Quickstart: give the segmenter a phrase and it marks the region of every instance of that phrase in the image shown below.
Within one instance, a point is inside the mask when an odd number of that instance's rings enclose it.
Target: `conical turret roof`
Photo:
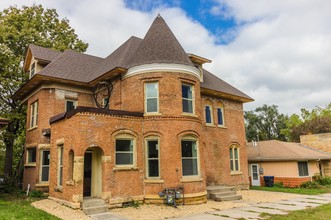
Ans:
[[[184,50],[174,35],[164,20],[161,16],[157,16],[137,50],[131,62],[129,67],[140,66],[138,65],[157,63],[177,64],[181,64],[190,66],[194,66]]]

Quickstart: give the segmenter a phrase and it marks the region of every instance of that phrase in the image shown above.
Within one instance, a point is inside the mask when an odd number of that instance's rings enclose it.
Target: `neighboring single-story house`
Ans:
[[[302,145],[298,143],[277,141],[278,140],[270,140],[268,141],[252,142],[248,144],[247,149],[249,168],[249,173],[251,185],[256,186],[264,186],[264,176],[274,176],[274,183],[281,182],[287,187],[295,187],[306,181],[310,181],[315,174],[325,175],[324,167],[330,163],[331,158],[331,154],[326,153]]]
[[[31,79],[15,93],[14,98],[20,100],[27,105],[27,115],[23,188],[30,184],[31,189],[42,189],[49,192],[49,196],[74,208],[79,208],[87,197],[101,198],[110,204],[114,204],[137,200],[153,203],[163,202],[158,193],[168,188],[181,188],[185,197],[185,204],[205,202],[207,198],[206,185],[227,185],[245,189],[249,186],[243,108],[243,104],[254,100],[203,68],[203,64],[212,61],[196,55],[186,53],[162,17],[157,16],[144,38],[131,37],[123,44],[106,58],[97,57],[68,50],[61,52],[33,45],[29,46],[24,65],[24,69]]]

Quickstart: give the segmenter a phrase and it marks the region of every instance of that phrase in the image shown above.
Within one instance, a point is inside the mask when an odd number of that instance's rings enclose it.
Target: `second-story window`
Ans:
[[[32,128],[37,126],[38,118],[38,101],[36,101],[32,103],[30,107],[30,127]]]
[[[205,108],[205,115],[206,123],[208,124],[212,124],[213,120],[212,119],[212,107],[210,105],[206,105]]]
[[[75,109],[77,106],[77,101],[71,100],[66,100],[66,109],[64,110],[69,111]]]
[[[192,85],[182,84],[182,109],[184,113],[193,113],[193,105],[194,107],[193,98],[193,87]]]
[[[30,67],[30,78],[32,78],[35,74],[36,63],[34,62],[33,62]]]
[[[159,111],[158,108],[158,82],[147,82],[149,83],[145,83],[145,112],[148,113],[156,113]]]

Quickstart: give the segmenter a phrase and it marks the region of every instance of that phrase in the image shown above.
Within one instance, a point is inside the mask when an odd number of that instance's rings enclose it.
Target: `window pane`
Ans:
[[[150,160],[148,161],[149,177],[158,177],[159,175],[159,167],[158,160]]]
[[[198,175],[198,172],[197,159],[182,159],[182,162],[183,176],[192,175]]]
[[[197,154],[196,145],[195,141],[182,141],[182,157],[197,157]]]
[[[233,160],[230,160],[230,170],[233,171],[234,171],[233,164]]]
[[[217,110],[218,120],[218,125],[223,125],[223,114],[222,109],[218,108]]]
[[[116,151],[129,151],[129,152],[133,150],[132,140],[116,140]]]
[[[238,159],[238,148],[234,148],[234,153],[235,159]]]
[[[205,113],[206,119],[206,123],[211,123],[211,111],[209,106],[205,106]]]
[[[239,161],[237,160],[235,160],[235,171],[239,171]]]
[[[157,90],[158,84],[159,83],[154,82],[156,83],[146,83],[146,94],[147,98],[154,97],[152,98],[156,98],[158,96],[157,94],[158,88]]]
[[[60,167],[59,170],[59,185],[62,186],[63,174],[63,167]]]
[[[155,141],[148,141],[148,158],[158,158],[158,142],[157,140]]]
[[[147,101],[147,112],[156,112],[158,111],[157,106],[157,98],[148,98]]]
[[[42,167],[42,170],[41,181],[46,181],[46,183],[49,179],[49,166],[44,166],[46,167]]]
[[[233,159],[233,148],[230,148],[230,159]]]
[[[308,167],[307,162],[298,162],[299,176],[308,176]]]
[[[43,152],[42,157],[42,165],[49,165],[50,157],[50,151],[41,151]]]
[[[28,161],[29,163],[36,162],[36,148],[30,148],[32,149],[28,149]]]
[[[69,111],[75,109],[74,102],[72,101],[66,101],[66,110]]]
[[[60,159],[59,157],[60,161],[59,160],[61,166],[62,164],[63,166],[63,147],[60,147]]]
[[[116,165],[132,165],[133,163],[133,154],[131,153],[116,153]]]
[[[184,99],[182,101],[183,108],[183,112],[192,113],[193,113],[193,104],[192,100],[188,100]]]
[[[182,98],[192,99],[192,86],[188,85],[182,85]]]

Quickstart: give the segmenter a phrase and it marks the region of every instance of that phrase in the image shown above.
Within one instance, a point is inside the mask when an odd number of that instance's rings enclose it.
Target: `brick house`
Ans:
[[[63,202],[77,209],[85,196],[102,198],[112,204],[124,202],[133,199],[148,202],[161,202],[157,193],[168,187],[183,187],[186,203],[200,203],[206,201],[206,185],[229,185],[245,189],[249,186],[243,111],[243,103],[253,101],[250,97],[204,69],[202,65],[211,61],[205,58],[185,52],[161,16],[157,16],[144,38],[131,37],[105,59],[68,50],[61,52],[33,45],[29,46],[23,69],[30,75],[30,80],[15,93],[14,98],[22,100],[28,107],[25,152],[24,189],[29,183],[32,188],[49,190],[49,197]]]

